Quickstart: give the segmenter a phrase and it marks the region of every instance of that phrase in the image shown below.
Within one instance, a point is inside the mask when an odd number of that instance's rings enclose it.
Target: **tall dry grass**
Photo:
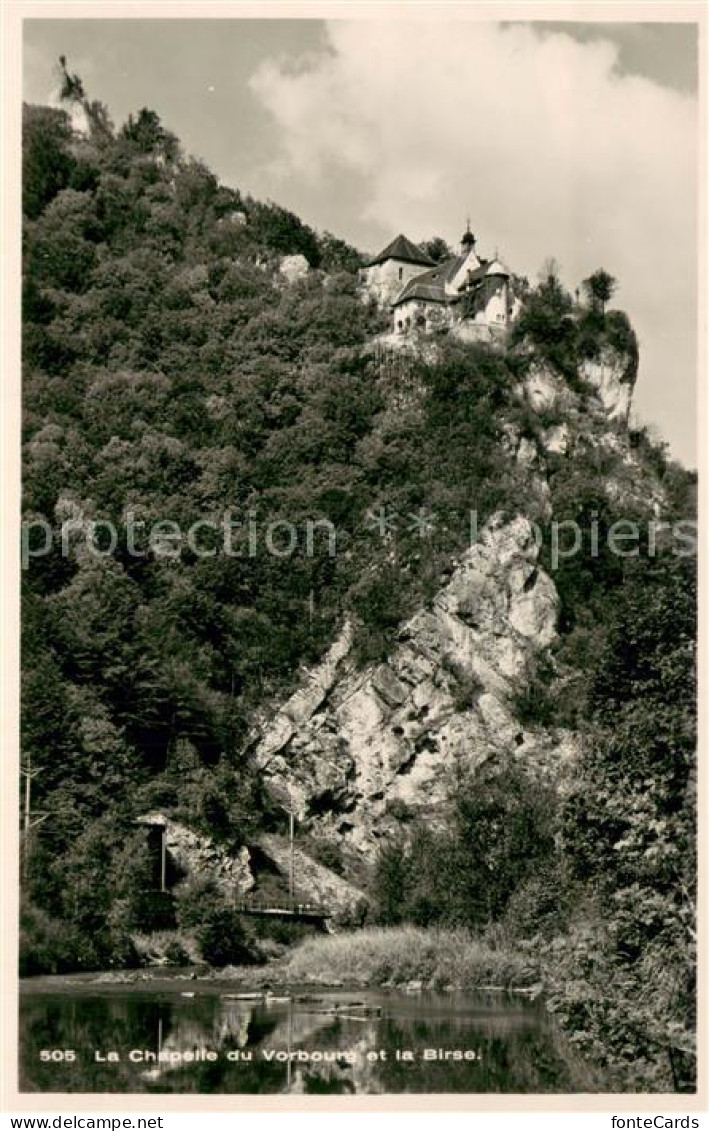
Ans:
[[[463,930],[423,929],[412,926],[369,928],[345,934],[308,939],[294,950],[284,970],[290,980],[323,984],[338,983],[374,986],[385,984],[400,985],[419,980],[424,986],[441,989],[447,986],[463,989],[492,985],[508,988],[527,988],[540,980],[540,967],[531,956],[475,938]]]

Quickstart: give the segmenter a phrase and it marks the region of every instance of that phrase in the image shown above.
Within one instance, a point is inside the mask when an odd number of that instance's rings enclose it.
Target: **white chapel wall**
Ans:
[[[382,305],[391,303],[410,280],[422,274],[426,269],[423,265],[389,259],[382,263],[364,269],[363,275],[365,284],[370,294]]]

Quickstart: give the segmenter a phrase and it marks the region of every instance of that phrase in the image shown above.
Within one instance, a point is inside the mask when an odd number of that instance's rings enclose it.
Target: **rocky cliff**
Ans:
[[[512,463],[527,477],[526,514],[492,516],[443,582],[433,601],[401,625],[388,661],[358,669],[352,654],[353,626],[349,620],[321,663],[308,673],[302,687],[267,720],[254,743],[254,760],[267,786],[291,799],[301,826],[369,865],[375,858],[379,844],[417,814],[433,821],[444,817],[457,777],[489,760],[509,755],[523,762],[530,773],[559,777],[562,767],[576,756],[576,737],[566,730],[524,727],[515,716],[514,697],[534,660],[547,652],[556,635],[559,600],[553,580],[540,566],[540,545],[533,519],[543,522],[551,517],[547,460],[596,447],[612,453],[621,471],[607,483],[608,496],[638,488],[638,471],[625,430],[635,373],[631,357],[606,347],[597,361],[583,363],[578,374],[583,392],[570,386],[552,366],[534,358],[519,385],[519,396],[540,421],[535,437],[523,436],[514,424],[504,426],[501,441]]]
[[[210,837],[199,834],[182,823],[174,820],[159,812],[141,815],[137,822],[149,828],[161,828],[170,869],[178,875],[178,883],[184,881],[198,882],[212,881],[224,896],[231,899],[250,890],[255,884],[249,867],[250,859],[249,851],[244,845],[236,855],[230,854]]]
[[[487,523],[478,542],[466,552],[431,604],[400,627],[395,649],[387,662],[358,671],[350,654],[351,628],[348,624],[322,664],[311,673],[309,683],[283,706],[256,746],[255,759],[265,780],[287,790],[301,819],[320,837],[338,840],[370,863],[381,839],[394,832],[403,818],[420,810],[434,819],[443,810],[457,774],[507,751],[540,773],[555,774],[558,764],[573,756],[574,742],[569,733],[528,731],[516,721],[508,700],[530,657],[549,646],[554,638],[558,599],[552,580],[538,565],[539,548],[529,521],[521,515],[507,522],[498,514]]]

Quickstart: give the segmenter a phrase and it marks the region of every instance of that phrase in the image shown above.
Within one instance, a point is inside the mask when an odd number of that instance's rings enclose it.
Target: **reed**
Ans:
[[[506,988],[528,988],[540,981],[540,967],[534,958],[507,947],[488,943],[462,930],[424,929],[410,926],[387,928],[369,928],[349,933],[308,939],[294,950],[284,969],[291,981],[367,985],[404,985],[410,982],[421,982],[424,987],[469,989],[486,986]]]

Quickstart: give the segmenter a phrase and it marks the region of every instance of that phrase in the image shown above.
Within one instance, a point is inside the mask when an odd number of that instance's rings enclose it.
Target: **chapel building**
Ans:
[[[514,291],[511,272],[499,258],[485,259],[477,255],[475,238],[468,225],[461,241],[459,254],[436,263],[419,247],[401,234],[362,269],[362,281],[367,291],[380,305],[391,310],[393,331],[402,334],[417,331],[454,330],[457,336],[476,339],[503,337],[518,313],[521,305]]]

